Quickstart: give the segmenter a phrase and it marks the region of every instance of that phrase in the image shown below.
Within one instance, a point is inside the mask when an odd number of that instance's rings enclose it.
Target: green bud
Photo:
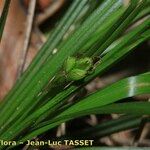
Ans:
[[[64,67],[66,75],[69,80],[73,80],[76,81],[84,78],[89,72],[89,71],[92,67],[93,63],[92,59],[87,57],[79,59],[79,58],[72,57],[68,57],[68,58],[65,63]]]
[[[86,58],[82,58],[77,61],[76,62],[76,68],[77,68],[88,71],[92,66],[93,63],[91,58],[85,57]]]
[[[66,74],[67,73],[73,69],[76,63],[76,58],[74,57],[68,57],[66,61],[64,66],[65,70]]]
[[[77,69],[73,69],[73,70],[69,72],[67,76],[69,80],[71,80],[76,81],[81,79],[85,77],[87,72],[83,70]]]

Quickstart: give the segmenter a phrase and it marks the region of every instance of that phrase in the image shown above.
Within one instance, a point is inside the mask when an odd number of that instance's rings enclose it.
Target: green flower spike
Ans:
[[[72,57],[68,57],[68,58],[65,63],[64,67],[66,75],[68,80],[76,81],[82,79],[87,75],[89,71],[92,67],[93,63],[92,59],[87,57],[79,59],[79,58]]]

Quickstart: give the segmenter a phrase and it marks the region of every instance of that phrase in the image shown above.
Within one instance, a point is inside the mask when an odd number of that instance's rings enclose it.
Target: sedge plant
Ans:
[[[104,0],[101,2],[97,2],[90,0],[74,0],[55,28],[51,32],[47,40],[29,66],[15,84],[0,104],[0,139],[11,141],[17,141],[18,146],[20,142],[25,142],[45,133],[46,132],[55,128],[61,124],[70,120],[92,114],[114,114],[112,113],[125,114],[118,119],[109,121],[84,130],[80,134],[72,135],[65,135],[65,138],[74,138],[75,136],[84,137],[102,137],[110,134],[128,129],[137,128],[142,120],[142,115],[150,115],[150,102],[135,102],[131,101],[119,102],[120,100],[138,95],[146,94],[150,94],[150,72],[144,72],[144,73],[122,79],[104,88],[80,98],[71,102],[68,100],[72,97],[79,94],[82,89],[90,82],[97,77],[99,77],[131,52],[136,49],[137,46],[150,38],[150,22],[149,15],[150,9],[149,4],[150,4],[149,0],[131,0],[127,7],[124,6],[122,0]],[[6,0],[5,5],[0,20],[0,34],[2,35],[8,11],[10,1]],[[66,35],[73,24],[75,26],[75,30],[66,37]],[[8,147],[0,146],[0,149],[12,148],[13,147]],[[140,20],[141,18],[143,20],[135,26],[132,26]]]

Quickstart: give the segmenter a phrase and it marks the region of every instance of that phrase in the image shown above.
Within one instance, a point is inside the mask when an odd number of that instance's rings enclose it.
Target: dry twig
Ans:
[[[26,59],[28,51],[29,45],[31,34],[31,32],[33,24],[33,20],[35,12],[36,2],[36,0],[32,0],[31,2],[30,0],[30,4],[28,9],[27,22],[26,22],[27,24],[25,34],[25,36],[23,48],[21,52],[20,59],[20,61],[18,69],[18,78],[20,77],[24,70]]]

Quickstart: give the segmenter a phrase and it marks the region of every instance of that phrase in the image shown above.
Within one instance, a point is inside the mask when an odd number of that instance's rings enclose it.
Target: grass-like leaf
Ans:
[[[150,103],[139,103],[139,106],[137,103],[133,104],[133,102],[130,106],[130,103],[124,104],[120,104],[122,106],[117,106],[118,104],[113,104],[113,106],[110,106],[110,109],[108,104],[110,104],[119,100],[125,98],[133,96],[140,94],[144,94],[149,93],[150,89],[150,73],[146,73],[141,75],[128,78],[120,81],[109,86],[104,89],[97,92],[85,98],[79,102],[75,104],[63,112],[55,118],[54,119],[44,123],[42,123],[41,127],[30,134],[24,139],[30,139],[30,138],[38,135],[56,126],[65,121],[78,117],[86,115],[93,113],[104,113],[102,114],[109,113],[124,113],[143,114],[150,114],[149,108],[150,104]],[[41,107],[38,111],[34,113],[17,126],[14,123],[14,126],[6,132],[7,133],[3,135],[0,137],[8,139],[12,137],[16,137],[14,136],[23,130],[22,126],[23,127],[25,128],[27,127],[35,121],[42,113],[42,109],[45,109]],[[105,105],[108,105],[108,109],[106,106],[103,108],[104,104]],[[135,109],[130,109],[130,108],[134,108]],[[128,107],[125,106],[128,105]],[[141,110],[143,111],[138,111]]]
[[[8,124],[6,121],[7,119],[9,123],[10,122],[17,117],[19,117],[24,110],[27,110],[32,103],[37,100],[35,98],[40,92],[47,84],[54,76],[58,70],[62,67],[63,63],[68,56],[72,55],[78,50],[79,50],[82,45],[86,42],[89,37],[97,28],[102,22],[104,18],[97,20],[97,19],[103,16],[112,6],[119,7],[120,5],[117,0],[112,0],[114,1],[107,0],[104,4],[97,9],[74,34],[64,43],[58,47],[59,52],[55,54],[52,58],[48,58],[45,64],[46,65],[42,64],[42,68],[39,69],[41,70],[36,70],[36,76],[35,74],[33,79],[33,75],[31,72],[29,75],[23,82],[19,88],[13,95],[9,98],[9,101],[3,108],[0,115],[4,116],[3,117],[0,121],[0,125],[4,124],[4,121],[7,125]],[[75,41],[77,40],[79,41],[77,45],[76,46]],[[11,117],[9,116],[13,113],[11,112],[16,112]],[[89,28],[93,25],[94,25],[93,28]]]
[[[146,73],[121,80],[91,94],[73,103],[66,103],[71,96],[76,93],[87,84],[96,77],[101,75],[109,69],[113,65],[123,58],[137,46],[148,39],[150,37],[150,33],[149,29],[150,21],[147,17],[143,22],[127,32],[124,31],[142,17],[147,16],[149,11],[147,8],[147,0],[133,0],[126,9],[124,8],[121,0],[106,0],[100,5],[95,6],[94,2],[90,9],[89,13],[81,18],[83,12],[90,3],[90,1],[86,0],[85,1],[75,0],[65,15],[59,23],[28,68],[23,75],[5,98],[3,103],[0,104],[0,135],[0,139],[11,140],[20,140],[25,141],[41,134],[57,126],[63,122],[79,117],[92,114],[109,114],[113,113],[141,115],[150,114],[149,108],[150,104],[149,102],[130,102],[118,103],[118,101],[127,98],[141,94],[146,94],[150,93],[150,72]],[[93,64],[93,72],[86,75],[80,82],[67,80],[67,75],[63,75],[65,71],[64,61],[70,56],[79,57],[79,58],[90,56],[93,60],[95,57],[102,58],[95,64]],[[88,131],[92,132],[100,130],[104,127],[113,126],[112,130],[106,130],[99,136],[103,136],[121,130],[137,126],[142,117],[135,117],[132,121],[130,115],[129,117],[109,122],[101,125],[94,129]],[[63,37],[73,23],[78,23],[76,30],[65,39]],[[58,74],[62,75],[63,82],[60,82],[56,79]],[[63,88],[64,82],[68,81],[67,83],[67,87]],[[54,49],[58,51],[55,54],[53,51]],[[54,85],[58,88],[53,88]],[[22,131],[28,131],[25,133]],[[87,134],[87,131],[83,133]]]

